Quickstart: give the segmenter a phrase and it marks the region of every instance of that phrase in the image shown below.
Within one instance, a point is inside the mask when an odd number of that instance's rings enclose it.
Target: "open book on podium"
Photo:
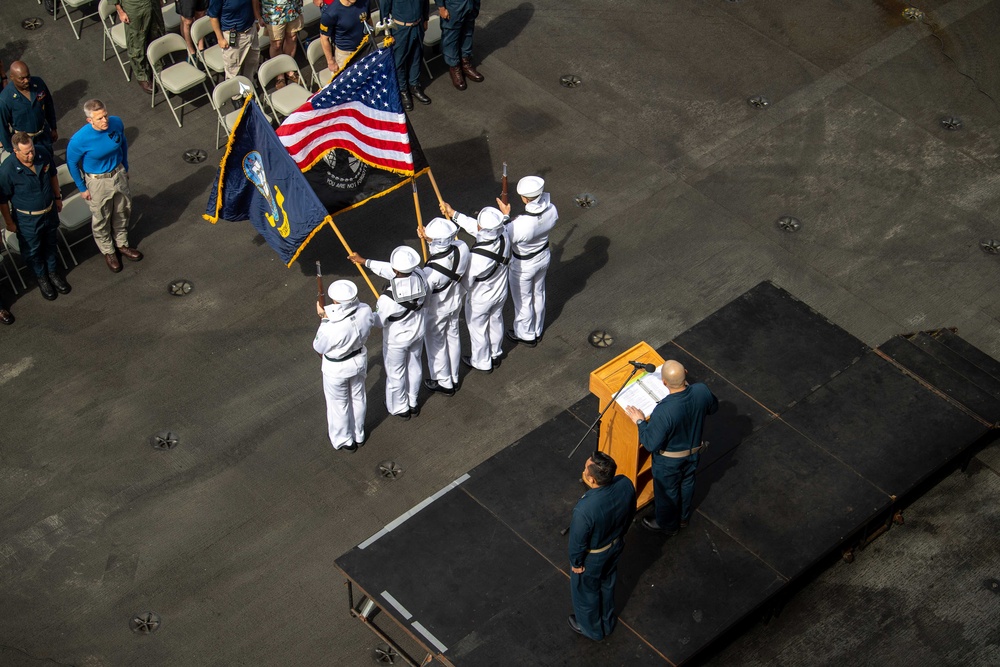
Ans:
[[[640,370],[616,402],[602,417],[598,433],[598,449],[616,460],[618,472],[630,478],[635,486],[637,497],[637,508],[641,508],[653,499],[652,466],[651,454],[638,443],[638,428],[624,410],[624,406],[633,405],[641,410],[648,417],[659,398],[654,398],[662,391],[660,398],[666,395],[666,389],[659,380],[659,373],[647,374]],[[599,410],[603,410],[634,369],[628,362],[635,361],[660,367],[664,361],[647,343],[641,342],[590,373],[590,390],[599,400]]]

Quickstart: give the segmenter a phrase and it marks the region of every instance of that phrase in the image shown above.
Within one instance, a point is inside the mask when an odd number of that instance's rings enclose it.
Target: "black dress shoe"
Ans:
[[[431,104],[431,100],[424,92],[422,88],[415,86],[410,86],[410,92],[412,97],[422,104],[427,105]]]
[[[491,370],[497,368],[501,366],[503,357],[499,356],[500,357],[493,357],[491,361],[492,361],[492,366]]]
[[[48,275],[50,281],[57,291],[62,294],[68,294],[71,290],[70,285],[60,276],[54,272],[50,272]]]
[[[513,342],[525,345],[529,347],[535,347],[537,344],[537,340],[529,340],[519,339],[515,334],[513,330],[505,330],[505,337],[509,340]]]
[[[643,527],[650,531],[662,534],[668,537],[676,535],[678,531],[676,530],[669,532],[663,528],[656,522],[655,518],[645,517],[640,521]]]
[[[41,275],[37,277],[37,282],[41,293],[44,299],[51,301],[57,299],[57,294],[52,284],[46,275]]]
[[[456,391],[455,387],[448,388],[441,386],[436,380],[430,379],[424,379],[423,383],[426,388],[433,392],[441,393],[447,396],[451,396],[455,395]]]
[[[399,414],[390,412],[387,406],[386,407],[387,411],[389,411],[390,416],[394,416],[403,420],[410,420],[410,412],[408,411],[404,413]]]
[[[576,619],[575,614],[571,614],[568,618],[569,625],[573,631],[581,635],[583,635],[582,629],[578,623]]]
[[[682,529],[686,528],[689,526],[689,522],[684,520],[679,521],[679,528]]]
[[[418,406],[413,406],[415,407],[410,407],[409,410],[408,415],[414,417],[415,417],[419,416],[420,412],[420,407]]]
[[[408,111],[412,111],[414,108],[412,97],[408,91],[401,91],[401,97],[404,109],[404,110]]]
[[[337,447],[337,451],[342,451],[353,452],[357,451],[359,445],[356,442],[349,445],[338,448]]]
[[[11,312],[4,308],[0,307],[0,323],[7,325],[13,324],[15,320],[14,316]]]
[[[471,361],[471,356],[462,356],[461,361],[464,365],[475,371],[488,374],[492,373],[492,368],[485,370],[478,368],[473,365]]]

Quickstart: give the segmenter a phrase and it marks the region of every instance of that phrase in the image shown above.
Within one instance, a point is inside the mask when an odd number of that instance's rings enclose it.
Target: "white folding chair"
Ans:
[[[4,227],[0,240],[2,240],[3,247],[10,260],[21,283],[23,288],[26,290],[27,286],[20,269],[14,260],[12,255],[16,254],[22,257],[19,245],[19,241],[15,232],[10,232]],[[23,266],[27,271],[27,265]]]
[[[131,81],[131,72],[126,64],[131,62],[127,56],[127,46],[124,24],[117,20],[117,9],[111,0],[100,0],[98,8],[103,30],[102,51],[102,63],[109,59],[106,53],[109,41],[127,80]],[[123,52],[126,56],[123,61],[122,57]]]
[[[258,69],[258,80],[268,105],[273,110],[278,121],[292,113],[311,97],[310,91],[300,84],[288,83],[282,88],[275,90],[272,94],[268,90],[268,85],[279,75],[293,71],[297,73],[300,81],[304,80],[295,59],[286,54],[281,54],[264,62]]]
[[[440,22],[440,16],[435,12],[429,15],[428,24],[423,41],[423,47],[428,51],[433,51],[435,47],[439,47],[442,37]],[[429,78],[433,78],[429,65],[430,62],[444,56],[439,48],[437,54],[430,57],[423,56],[422,61]]]
[[[98,15],[98,11],[87,14],[85,7],[90,4],[93,0],[56,0],[53,4],[53,20],[58,21],[59,6],[62,6],[63,12],[68,20],[76,38],[80,40],[80,33],[76,26],[87,19]],[[81,10],[85,14],[78,19],[74,20],[69,15],[69,10]]]
[[[182,128],[182,122],[169,98],[170,93],[177,95],[201,85],[205,95],[199,95],[193,99],[179,105],[175,108],[180,109],[197,101],[203,96],[211,100],[211,95],[207,86],[208,75],[187,62],[187,46],[183,37],[174,33],[168,33],[152,42],[147,48],[147,58],[154,73],[153,90],[151,97],[151,107],[155,106],[156,88],[158,84],[161,89],[178,126]],[[183,52],[183,60],[157,71],[158,62],[170,54]]]
[[[212,101],[217,114],[218,121],[217,125],[216,148],[221,147],[220,138],[223,130],[228,135],[239,116],[240,110],[231,111],[227,113],[223,112],[230,100],[237,95],[251,94],[256,102],[261,106],[251,79],[238,74],[238,76],[220,82],[212,92]],[[271,122],[270,116],[265,113],[265,117]]]
[[[307,48],[306,43],[306,35],[308,30],[319,23],[321,17],[322,9],[314,5],[311,0],[304,0],[301,14],[302,22],[302,27],[296,36],[299,41],[300,47],[304,50]],[[365,3],[368,0],[358,0]]]
[[[78,192],[66,197],[66,189],[71,185],[75,186],[67,165],[63,164],[57,168],[58,180],[64,196],[63,203],[63,208],[59,215],[60,224],[59,229],[60,236],[74,264],[78,266],[78,261],[73,252],[72,247],[87,240],[92,237],[91,215],[89,204]],[[72,242],[69,241],[66,234],[74,232],[85,226],[89,226],[91,233]]]
[[[165,32],[172,32],[179,29],[181,21],[181,18],[176,8],[175,0],[167,0],[167,4],[161,8],[163,17]]]
[[[224,75],[224,65],[222,57],[222,51],[218,44],[214,44],[198,51],[198,56],[207,71],[215,75]],[[206,37],[213,34],[213,28],[211,24],[211,20],[208,16],[204,16],[195,20],[191,27],[191,38],[197,49],[197,45]]]
[[[8,251],[5,244],[0,243],[0,267],[2,267],[7,280],[8,280],[15,295],[19,293],[12,275],[7,267],[7,261],[9,260],[12,265],[14,265],[16,271],[16,265],[14,262],[13,258]]]
[[[310,85],[317,90],[321,89],[330,83],[332,76],[330,69],[326,65],[326,58],[322,47],[321,38],[318,37],[310,42],[307,48],[307,58],[311,72],[311,80]],[[317,71],[317,65],[321,66]]]

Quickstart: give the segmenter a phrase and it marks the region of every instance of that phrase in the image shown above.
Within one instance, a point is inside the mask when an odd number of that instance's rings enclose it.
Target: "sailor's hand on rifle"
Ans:
[[[450,220],[452,219],[455,213],[455,209],[451,205],[446,202],[442,201],[439,206],[441,213]]]
[[[326,318],[327,316],[324,307],[320,304],[318,300],[317,299],[316,306],[317,313],[320,318]]]
[[[511,207],[510,203],[504,204],[499,197],[496,200],[499,210],[506,216],[510,216]]]
[[[362,256],[355,252],[349,255],[348,258],[350,261],[358,265],[365,265],[366,261]]]
[[[427,240],[427,236],[423,226],[418,226],[417,229],[417,236],[421,239],[425,241]]]

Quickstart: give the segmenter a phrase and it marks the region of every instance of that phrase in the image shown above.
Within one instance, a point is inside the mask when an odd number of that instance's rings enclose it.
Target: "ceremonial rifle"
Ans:
[[[503,204],[506,205],[508,204],[508,186],[507,163],[503,162],[502,166],[502,170],[501,193],[500,198]]]
[[[325,306],[325,295],[320,261],[318,259],[316,263],[317,297],[317,303],[321,308]]]

